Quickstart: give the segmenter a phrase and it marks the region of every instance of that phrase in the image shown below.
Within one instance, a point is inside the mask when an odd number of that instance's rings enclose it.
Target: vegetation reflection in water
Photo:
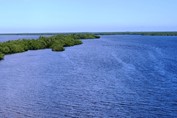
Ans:
[[[53,50],[51,51],[64,51],[64,47],[72,46],[82,44],[82,41],[78,39],[91,39],[100,38],[99,36],[92,34],[71,34],[63,35],[65,34],[60,34],[58,35],[57,35],[49,37],[45,37],[41,36],[37,39],[28,39],[16,40],[4,42],[0,43],[0,60],[4,59],[4,56],[8,54],[11,54],[23,52],[30,50],[36,50],[50,48]]]

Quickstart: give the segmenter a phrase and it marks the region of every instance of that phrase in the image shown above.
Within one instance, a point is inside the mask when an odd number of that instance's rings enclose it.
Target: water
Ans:
[[[66,51],[62,52],[53,52],[49,49],[36,51],[30,51],[6,56],[4,61],[0,61],[0,117],[15,118],[32,118],[36,117],[41,118],[76,117],[102,117],[106,118],[111,117],[128,117],[136,118],[136,117],[165,118],[169,117],[172,118],[177,117],[177,37],[145,36],[136,36],[122,35],[116,36],[102,36],[101,39],[91,40],[84,40],[84,44],[77,46],[66,48]]]

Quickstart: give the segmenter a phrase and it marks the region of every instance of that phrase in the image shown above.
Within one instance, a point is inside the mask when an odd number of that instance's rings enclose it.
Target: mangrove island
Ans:
[[[99,38],[101,37],[93,34],[86,33],[82,34],[82,33],[80,34],[60,34],[48,37],[41,36],[37,39],[22,39],[14,40],[3,42],[0,43],[0,60],[4,59],[4,56],[8,54],[11,54],[23,52],[30,50],[48,49],[49,48],[53,50],[51,51],[64,51],[64,47],[67,47],[82,44],[82,41],[78,39],[92,39]]]

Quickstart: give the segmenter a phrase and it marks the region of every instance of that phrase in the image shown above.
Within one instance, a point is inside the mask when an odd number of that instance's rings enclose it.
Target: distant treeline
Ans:
[[[0,34],[1,35],[63,35],[78,34],[88,34],[103,35],[143,35],[158,36],[177,36],[177,32],[175,31],[173,32],[88,32],[72,33],[12,33]]]
[[[4,56],[8,54],[11,54],[23,52],[30,50],[34,50],[45,49],[49,48],[53,50],[51,51],[64,51],[64,47],[72,46],[82,44],[82,41],[78,39],[89,39],[100,38],[100,37],[93,34],[90,34],[86,33],[84,34],[66,34],[68,35],[61,34],[49,37],[45,37],[41,36],[37,39],[25,39],[13,40],[5,42],[1,42],[0,45],[0,60],[4,59]]]
[[[92,34],[99,35],[143,35],[158,36],[177,36],[177,32],[96,32],[98,33],[94,33]]]

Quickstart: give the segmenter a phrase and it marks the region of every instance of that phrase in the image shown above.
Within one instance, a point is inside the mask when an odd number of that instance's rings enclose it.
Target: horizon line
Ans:
[[[93,32],[18,32],[14,33],[16,32],[13,32],[9,33],[11,32],[4,33],[0,33],[0,35],[11,34],[62,34],[77,33],[129,33],[133,32],[131,33],[138,32],[177,32],[177,31],[112,31],[114,32],[110,31],[102,31],[104,32],[100,31],[95,31]]]

